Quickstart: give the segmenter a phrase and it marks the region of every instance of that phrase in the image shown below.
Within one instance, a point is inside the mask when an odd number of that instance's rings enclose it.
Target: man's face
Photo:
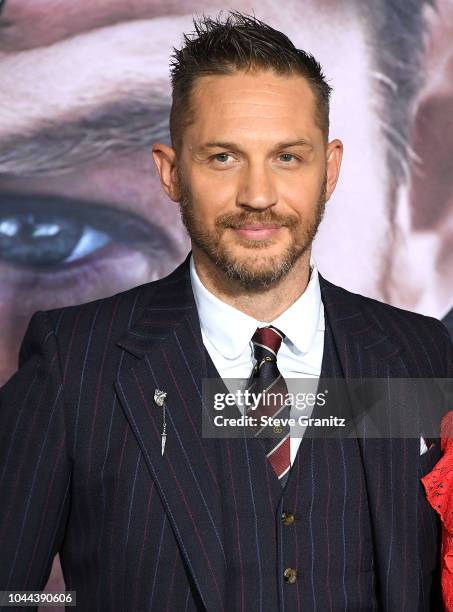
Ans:
[[[183,133],[181,149],[177,163],[180,192],[176,196],[181,202],[183,219],[191,237],[195,258],[204,256],[230,278],[249,290],[265,287],[281,279],[310,248],[323,213],[325,202],[332,192],[337,177],[341,148],[338,141],[326,146],[323,132],[315,120],[317,100],[305,79],[300,76],[280,76],[271,71],[237,72],[231,75],[202,77],[196,83],[191,96],[191,106],[194,110],[193,120]]]
[[[193,31],[193,13],[212,13],[233,7],[218,0],[206,4],[201,0],[173,0],[163,3],[157,0],[92,0],[89,4],[60,0],[6,0],[0,19],[0,236],[0,337],[0,383],[16,368],[17,347],[33,311],[93,300],[168,274],[184,257],[190,245],[179,217],[179,210],[163,194],[151,157],[151,144],[157,140],[168,142],[167,123],[170,104],[169,59],[173,46],[181,45],[182,33]],[[282,8],[272,0],[264,0],[257,5],[248,0],[239,0],[233,8],[251,13],[287,34],[297,46],[311,50],[320,61],[334,89],[331,116],[331,134],[343,138],[347,150],[336,194],[328,206],[315,243],[317,263],[328,278],[363,292],[375,293],[386,229],[384,141],[379,132],[378,108],[373,107],[372,68],[365,27],[348,3],[333,3],[329,0],[288,0]]]

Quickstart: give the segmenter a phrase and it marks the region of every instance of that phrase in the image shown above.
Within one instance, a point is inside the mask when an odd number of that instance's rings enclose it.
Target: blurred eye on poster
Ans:
[[[231,8],[214,0],[205,6],[200,0],[159,2],[144,0],[74,3],[69,0],[5,0],[0,13],[0,329],[0,385],[16,370],[18,347],[32,312],[95,300],[165,276],[183,260],[190,247],[177,205],[165,196],[152,161],[151,146],[155,141],[170,144],[168,119],[171,99],[168,65],[172,47],[180,45],[183,32],[192,31],[192,14]],[[257,3],[241,0],[233,8],[251,13],[288,35],[296,46],[310,51],[319,59],[332,87],[330,138],[342,138],[345,148],[341,176],[316,238],[314,252],[320,271],[334,283],[397,306],[443,319],[453,331],[453,184],[451,164],[453,130],[453,2],[438,0],[435,7],[422,0],[372,2],[368,0],[338,3],[309,0],[304,4],[302,20],[300,0],[290,0],[278,8],[272,0]]]

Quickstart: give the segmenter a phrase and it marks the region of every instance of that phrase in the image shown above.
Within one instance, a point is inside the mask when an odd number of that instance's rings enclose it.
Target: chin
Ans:
[[[243,270],[247,276],[257,275],[265,277],[269,275],[273,275],[276,271],[282,268],[288,268],[287,259],[284,252],[272,253],[262,251],[254,252],[245,253],[231,253],[225,260],[234,268]]]

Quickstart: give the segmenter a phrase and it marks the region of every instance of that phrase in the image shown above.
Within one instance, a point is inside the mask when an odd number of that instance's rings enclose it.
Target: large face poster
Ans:
[[[88,3],[65,0],[3,0],[0,19],[0,385],[16,370],[18,347],[32,312],[95,300],[166,275],[183,260],[190,246],[176,206],[163,193],[151,158],[151,144],[156,141],[169,143],[168,118],[170,103],[169,60],[173,47],[181,45],[183,32],[193,32],[192,15],[232,8],[252,14],[287,34],[298,47],[311,51],[321,63],[333,91],[330,135],[344,141],[345,153],[339,184],[328,206],[313,250],[319,269],[326,278],[351,290],[451,322],[453,268],[451,151],[453,143],[453,2],[440,0],[435,4],[422,0],[300,0],[223,3],[194,0],[92,0]]]

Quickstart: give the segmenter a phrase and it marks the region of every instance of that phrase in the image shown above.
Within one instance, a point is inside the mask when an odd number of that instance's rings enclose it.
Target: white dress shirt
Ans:
[[[316,394],[323,354],[325,325],[323,304],[321,298],[318,273],[315,264],[311,260],[311,273],[307,287],[298,299],[278,317],[270,322],[259,321],[219,299],[204,286],[197,273],[192,257],[190,263],[191,282],[200,321],[203,342],[222,379],[248,379],[255,363],[253,346],[251,339],[257,327],[273,325],[284,333],[285,337],[279,350],[277,358],[278,368],[285,379],[290,393],[297,393],[301,388],[290,379],[300,378],[313,379],[313,385],[310,391]],[[295,429],[291,428],[290,434],[291,464],[293,464],[303,433],[302,427],[297,426],[297,436],[293,434]],[[311,408],[301,411],[292,407],[291,416],[296,418],[302,414],[310,416]]]

